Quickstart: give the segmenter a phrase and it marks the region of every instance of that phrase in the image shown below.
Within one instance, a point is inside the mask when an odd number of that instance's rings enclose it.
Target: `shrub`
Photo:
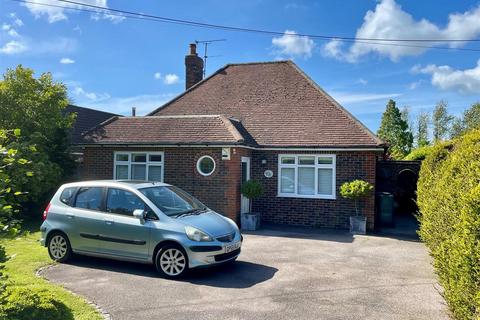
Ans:
[[[33,288],[9,286],[0,298],[0,319],[18,320],[37,319],[61,320],[68,319],[73,319],[71,312],[65,305],[56,299],[52,293],[47,290],[41,290]]]
[[[417,148],[411,151],[403,160],[410,160],[408,161],[417,160],[424,160],[427,156],[431,154],[434,148],[434,145],[427,145],[429,146],[425,146]],[[444,148],[447,149],[451,148],[452,144],[450,141],[442,141],[444,142],[439,142],[435,145],[439,145]]]
[[[373,190],[373,186],[369,183],[365,181],[361,180],[353,180],[353,181],[342,184],[340,188],[340,195],[345,198],[349,199],[354,200],[355,204],[356,214],[358,217],[358,201],[362,198],[366,196]]]
[[[261,183],[259,181],[255,180],[249,180],[242,184],[241,189],[241,193],[247,198],[251,200],[261,197],[263,194],[263,187]],[[252,210],[252,201],[250,201],[250,209],[250,213]]]
[[[418,198],[420,229],[419,234],[429,249],[434,261],[434,266],[439,277],[439,281],[444,289],[444,295],[455,319],[470,320],[480,318],[480,130],[474,130],[453,141],[449,148],[445,148],[445,144],[434,145],[431,152],[423,161],[418,182]]]

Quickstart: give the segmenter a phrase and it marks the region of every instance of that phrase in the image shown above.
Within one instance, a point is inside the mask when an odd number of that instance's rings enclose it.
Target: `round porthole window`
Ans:
[[[199,158],[197,162],[197,170],[200,174],[204,176],[208,176],[212,174],[215,170],[215,163],[214,159],[210,156],[205,155]]]

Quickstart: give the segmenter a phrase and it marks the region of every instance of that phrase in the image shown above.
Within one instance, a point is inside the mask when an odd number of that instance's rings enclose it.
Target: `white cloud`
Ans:
[[[423,82],[422,78],[421,80],[416,81],[409,84],[408,87],[409,90],[414,90],[418,88]]]
[[[62,58],[60,61],[61,64],[73,64],[76,62],[72,59],[68,58]]]
[[[175,84],[179,82],[179,76],[175,74],[166,74],[163,80],[164,84],[171,85]]]
[[[438,40],[438,42],[430,43],[426,45],[448,45],[451,47],[459,47],[465,45],[462,42],[446,43],[445,39],[473,39],[480,35],[480,6],[463,13],[454,13],[449,15],[447,25],[443,28],[425,19],[415,20],[413,16],[405,11],[393,0],[382,0],[373,11],[369,10],[365,15],[363,24],[357,29],[356,38],[412,39],[429,39]],[[389,58],[393,61],[397,61],[403,56],[417,56],[429,49],[425,48],[392,46],[384,44],[366,44],[358,40],[346,50],[343,50],[343,43],[335,38],[322,47],[325,55],[350,62],[356,62],[361,57],[371,53],[375,53]],[[389,42],[393,44],[419,45],[419,42]]]
[[[110,95],[107,93],[101,93],[89,92],[85,90],[80,86],[76,85],[73,85],[71,91],[76,98],[77,98],[81,101],[88,102],[86,103],[100,102],[110,98]]]
[[[12,18],[13,22],[16,26],[20,26],[19,27],[24,25],[23,21],[19,18],[17,17],[16,13],[13,12],[9,14],[10,18]]]
[[[340,104],[352,104],[369,102],[373,101],[384,100],[394,98],[402,95],[398,93],[376,94],[378,93],[359,93],[337,92],[329,92]]]
[[[368,83],[368,81],[362,78],[359,78],[358,80],[358,84],[359,83],[363,85],[369,84]]]
[[[0,53],[3,54],[11,55],[12,54],[16,54],[24,52],[28,50],[28,46],[25,43],[13,40],[8,42],[1,47],[0,48]]]
[[[19,35],[17,31],[9,24],[3,23],[2,26],[2,31],[4,31],[11,37],[19,37]]]
[[[312,54],[313,49],[315,45],[314,41],[307,36],[298,36],[296,32],[290,30],[286,30],[283,36],[279,37],[274,37],[272,40],[272,44],[274,48],[274,53],[278,55],[284,55],[292,58],[297,57],[310,58]]]
[[[154,77],[156,80],[160,80],[161,78],[161,73],[160,72],[156,72],[155,74],[154,72]]]
[[[448,90],[457,91],[461,93],[476,94],[480,94],[480,60],[478,60],[476,65],[473,69],[457,70],[447,65],[438,66],[433,64],[423,67],[415,66],[410,70],[414,73],[431,74],[431,81],[432,85],[441,89],[442,90]]]
[[[162,94],[147,94],[128,97],[110,97],[101,101],[78,100],[76,103],[82,106],[89,107],[101,110],[124,115],[131,115],[131,107],[136,107],[137,115],[144,115],[152,111],[173,98],[177,93],[164,93]]]
[[[63,8],[54,6],[58,5],[58,2],[54,0],[31,0],[30,2],[24,4],[35,17],[38,18],[46,16],[49,23],[52,23],[63,20],[67,20],[68,18],[66,14],[69,11]],[[101,13],[101,10],[98,10],[98,12],[92,13],[91,16],[92,19],[97,21],[102,19],[109,20],[115,23],[123,21],[126,18],[106,13]],[[103,7],[108,7],[107,0],[76,0],[79,2],[86,4],[98,6]],[[68,3],[61,3],[62,7],[77,8],[84,8],[80,5]],[[96,10],[93,8],[87,8],[90,10]],[[42,3],[48,5],[41,5]],[[52,4],[53,6],[47,6]]]

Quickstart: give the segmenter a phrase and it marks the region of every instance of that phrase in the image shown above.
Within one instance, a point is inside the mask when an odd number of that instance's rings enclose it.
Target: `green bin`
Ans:
[[[394,203],[394,199],[392,194],[387,192],[382,192],[377,194],[378,204],[378,213],[380,220],[380,224],[386,226],[391,226],[394,224],[393,217]]]

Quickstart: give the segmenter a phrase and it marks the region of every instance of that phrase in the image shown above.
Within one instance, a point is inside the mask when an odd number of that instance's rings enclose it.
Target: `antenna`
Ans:
[[[207,66],[207,58],[210,57],[207,55],[208,45],[214,42],[226,41],[228,39],[215,39],[213,40],[195,40],[195,42],[198,46],[198,44],[203,44],[204,46],[204,57],[203,55],[204,61],[203,78],[205,78]],[[211,57],[217,57],[215,56],[210,56]]]

